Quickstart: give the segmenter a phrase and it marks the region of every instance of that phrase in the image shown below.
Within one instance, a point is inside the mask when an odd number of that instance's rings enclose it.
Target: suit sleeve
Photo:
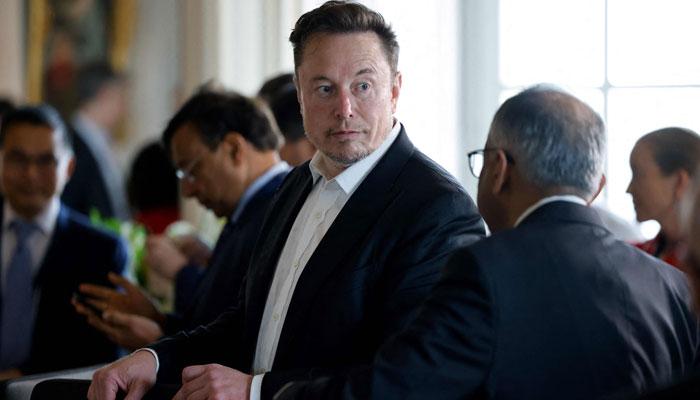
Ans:
[[[372,336],[371,348],[376,349],[390,337],[406,326],[439,277],[440,272],[450,256],[459,248],[471,244],[484,237],[484,229],[482,220],[470,198],[462,191],[448,191],[439,196],[427,197],[421,207],[406,210],[406,214],[399,218],[401,225],[389,227],[391,234],[386,236],[396,237],[385,260],[375,293],[376,297],[376,308],[368,317],[368,323],[375,332]],[[324,370],[317,369],[287,371],[273,370],[265,374],[262,383],[262,399],[269,399],[287,382],[298,379],[312,379],[325,374],[332,375],[346,372],[347,369]]]
[[[359,366],[340,376],[323,378],[308,382],[295,382],[279,392],[279,399],[418,399],[441,398],[473,398],[485,394],[486,387],[485,383],[492,361],[495,345],[496,330],[492,296],[486,277],[466,248],[456,253],[450,260],[441,278],[424,302],[415,318],[406,329],[386,342],[379,350],[371,366]]]
[[[222,314],[213,322],[205,326],[201,326],[191,331],[182,331],[173,336],[167,337],[147,347],[155,350],[158,355],[160,366],[158,373],[158,383],[181,383],[181,372],[186,366],[214,363],[220,363],[224,360],[233,360],[234,365],[239,351],[238,346],[241,342],[244,322],[244,306],[246,278],[244,278],[238,297],[237,305],[230,308]]]

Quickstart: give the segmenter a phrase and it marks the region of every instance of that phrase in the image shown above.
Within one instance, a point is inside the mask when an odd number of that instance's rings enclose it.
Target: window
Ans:
[[[499,11],[499,75],[502,101],[524,87],[541,82],[555,83],[585,101],[605,119],[608,129],[607,187],[600,199],[614,213],[630,221],[636,218],[630,196],[625,193],[631,174],[628,163],[629,155],[636,140],[647,132],[667,126],[682,126],[700,133],[700,52],[696,51],[700,30],[695,18],[700,14],[700,3],[695,0],[671,0],[662,2],[651,0],[501,0]],[[657,234],[657,223],[646,223],[641,227],[646,237]]]

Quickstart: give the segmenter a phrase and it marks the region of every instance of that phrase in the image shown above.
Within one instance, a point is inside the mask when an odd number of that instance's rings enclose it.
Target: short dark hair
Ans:
[[[231,132],[238,132],[259,151],[275,150],[282,144],[282,138],[267,106],[260,100],[252,99],[234,92],[208,89],[204,89],[197,93],[188,100],[171,119],[163,133],[163,141],[165,148],[169,153],[172,138],[176,131],[184,125],[189,123],[195,127],[203,143],[212,150],[216,149],[225,136]]]
[[[386,23],[382,15],[361,4],[342,1],[327,1],[321,6],[302,15],[297,21],[289,39],[293,46],[295,69],[301,65],[304,47],[309,38],[315,34],[342,34],[364,32],[370,31],[376,33],[382,42],[392,73],[396,74],[398,70],[399,47],[395,33],[390,25]]]
[[[18,108],[6,114],[3,118],[0,128],[0,147],[4,144],[5,137],[7,132],[12,126],[22,124],[27,124],[51,127],[55,134],[59,135],[61,141],[64,145],[67,151],[72,152],[72,139],[68,132],[64,123],[56,110],[49,105],[42,104],[35,106],[26,106]]]
[[[569,187],[584,195],[594,194],[598,188],[602,174],[606,144],[604,123],[598,114],[583,102],[553,86],[539,85],[525,90],[507,100],[497,111],[492,124],[491,135],[492,145],[506,149],[510,152],[519,168],[530,184],[543,189],[555,187]]]
[[[110,83],[121,83],[125,79],[124,75],[116,72],[108,63],[101,61],[97,61],[85,65],[79,70],[76,81],[76,86],[77,104],[82,105],[95,97],[103,86]]]
[[[177,206],[179,201],[179,188],[175,170],[161,142],[159,141],[147,145],[139,152],[132,163],[127,186],[127,192],[130,205],[135,211],[145,211],[164,206]]]
[[[0,98],[0,121],[4,115],[9,112],[15,109],[15,107],[11,100],[10,100],[6,98]]]
[[[638,140],[638,143],[648,143],[655,161],[663,173],[668,175],[680,169],[683,169],[692,175],[700,163],[700,136],[695,132],[689,129],[677,127],[668,127],[648,133]]]
[[[258,93],[258,96],[267,102],[275,118],[277,124],[286,141],[291,142],[295,142],[305,138],[305,132],[299,104],[297,97],[297,91],[293,81],[293,73],[286,73],[267,80]]]

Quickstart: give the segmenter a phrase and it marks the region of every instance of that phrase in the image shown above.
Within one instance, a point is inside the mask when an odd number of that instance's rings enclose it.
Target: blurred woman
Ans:
[[[656,220],[662,227],[656,237],[646,242],[635,244],[642,250],[680,269],[684,269],[684,247],[681,243],[681,233],[679,217],[680,200],[689,185],[691,176],[700,162],[700,137],[696,132],[682,128],[673,127],[657,130],[645,135],[636,142],[630,157],[630,164],[632,172],[632,178],[626,191],[632,196],[638,221]]]

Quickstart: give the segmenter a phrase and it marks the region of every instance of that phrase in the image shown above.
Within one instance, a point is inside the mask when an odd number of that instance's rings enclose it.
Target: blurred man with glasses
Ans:
[[[70,306],[70,301],[80,282],[110,285],[107,278],[108,272],[121,275],[127,260],[127,251],[123,242],[114,236],[93,227],[87,218],[63,205],[59,199],[62,191],[72,172],[74,165],[72,147],[65,127],[56,111],[48,106],[29,106],[12,111],[5,116],[0,131],[1,177],[3,198],[0,210],[1,229],[0,234],[0,291],[1,295],[0,335],[0,378],[90,365],[113,360],[117,355],[117,347],[89,326]]]
[[[76,302],[77,311],[87,316],[90,323],[120,345],[131,350],[142,347],[168,334],[172,334],[212,322],[218,315],[236,303],[238,290],[247,271],[253,249],[268,207],[277,189],[291,168],[280,160],[277,152],[282,140],[267,108],[260,102],[232,92],[205,89],[191,97],[171,119],[163,134],[163,141],[177,170],[184,197],[194,197],[204,206],[227,220],[204,270],[193,263],[164,235],[149,238],[147,245],[147,260],[151,266],[170,273],[176,282],[176,297],[183,296],[183,290],[190,299],[181,311],[165,314],[156,309],[139,288],[118,277],[113,277],[113,282],[124,288],[124,292],[88,285],[81,286],[82,291],[93,298],[93,304],[104,311],[101,316]]]

